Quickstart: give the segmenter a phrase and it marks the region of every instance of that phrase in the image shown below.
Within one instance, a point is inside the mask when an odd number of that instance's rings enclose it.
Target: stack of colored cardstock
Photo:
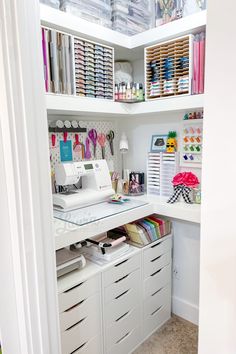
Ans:
[[[171,225],[170,221],[162,218],[155,214],[154,214],[139,220],[132,223],[126,224],[124,227],[131,242],[137,244],[142,245],[146,245],[157,240],[158,239],[170,233],[171,231]]]

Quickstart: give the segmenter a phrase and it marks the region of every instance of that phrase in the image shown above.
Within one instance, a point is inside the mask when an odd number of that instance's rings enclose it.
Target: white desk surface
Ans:
[[[138,208],[127,211],[120,214],[108,217],[83,226],[78,226],[58,219],[54,219],[55,241],[55,248],[56,250],[69,245],[80,241],[86,238],[95,236],[116,227],[154,213],[172,218],[195,223],[200,223],[200,216],[201,206],[197,204],[187,204],[183,202],[179,202],[172,204],[168,204],[166,197],[151,196],[143,195],[144,196],[132,197],[140,200],[147,201],[147,204]]]

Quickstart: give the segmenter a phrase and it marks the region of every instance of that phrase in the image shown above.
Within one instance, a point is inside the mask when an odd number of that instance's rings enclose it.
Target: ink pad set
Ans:
[[[105,46],[74,37],[74,50],[75,72],[75,77],[76,95],[81,96],[94,98],[107,99],[113,99],[113,65],[114,57],[113,48]]]

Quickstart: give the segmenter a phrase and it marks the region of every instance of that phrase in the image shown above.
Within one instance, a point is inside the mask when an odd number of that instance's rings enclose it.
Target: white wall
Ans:
[[[236,110],[236,91],[235,87],[236,75],[236,68],[232,61],[236,56],[235,25],[236,2],[232,0],[227,0],[223,2],[212,0],[208,0],[207,48],[206,67],[206,86],[204,135],[205,139],[204,146],[203,191],[201,244],[200,283],[200,319],[199,354],[236,354],[236,278],[235,274],[236,266],[236,253],[235,206],[236,196],[235,179],[236,173],[235,154]]]
[[[179,269],[179,279],[173,278],[173,294],[172,309],[174,313],[194,323],[198,323],[199,289],[199,272],[200,232],[200,228],[199,224],[191,223],[180,221],[173,221],[174,231],[173,265]],[[125,158],[125,168],[132,170],[146,172],[147,154],[150,150],[151,138],[153,134],[165,134],[172,130],[176,130],[179,136],[182,118],[186,112],[171,113],[164,113],[148,117],[131,118],[120,122],[120,132],[125,131],[128,137],[129,143],[129,151]],[[181,170],[192,171],[201,177],[201,169],[193,169],[181,168]]]

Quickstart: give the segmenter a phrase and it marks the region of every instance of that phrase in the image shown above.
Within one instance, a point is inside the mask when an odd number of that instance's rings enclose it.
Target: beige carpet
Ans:
[[[185,320],[173,315],[171,319],[163,326],[143,343],[133,354],[197,354],[198,328],[197,326]]]

